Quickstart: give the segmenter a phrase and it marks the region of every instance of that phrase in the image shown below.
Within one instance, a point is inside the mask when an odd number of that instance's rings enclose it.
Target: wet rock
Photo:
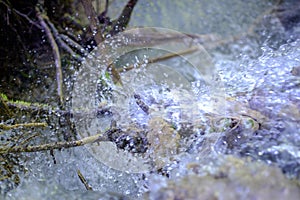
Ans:
[[[300,76],[300,66],[296,66],[298,67],[293,67],[291,71],[291,74],[294,76]]]
[[[148,143],[146,139],[144,131],[140,130],[135,127],[133,126],[128,128],[126,131],[122,131],[121,129],[117,128],[113,128],[110,130],[106,132],[108,140],[115,143],[117,147],[117,148],[122,149],[128,151],[132,153],[145,153],[147,149]]]
[[[171,180],[167,182],[166,186],[161,187],[158,191],[149,193],[149,199],[231,199],[295,199],[295,200],[300,198],[300,191],[299,182],[288,180],[278,168],[272,167],[261,163],[242,160],[231,156],[225,159],[215,172],[202,176],[196,174],[192,174],[179,179],[180,180]]]
[[[285,0],[287,1],[282,1],[276,11],[276,14],[283,26],[286,30],[292,29],[294,27],[300,23],[300,5],[299,1],[295,0]]]
[[[298,104],[297,106],[297,102],[293,102],[293,101],[288,99],[286,103],[275,103],[274,99],[272,102],[272,97],[266,92],[263,93],[259,93],[258,95],[253,95],[249,102],[250,108],[258,111],[269,118],[273,119],[282,118],[293,121],[299,121],[300,115],[300,108]],[[282,94],[282,92],[278,92],[278,95]]]
[[[180,136],[174,128],[168,123],[161,118],[157,117],[150,119],[149,124],[150,129],[147,135],[148,142],[150,143],[150,148],[149,150],[150,156],[158,169],[163,167],[167,164],[171,162],[172,162],[172,157],[176,155],[179,145]]]

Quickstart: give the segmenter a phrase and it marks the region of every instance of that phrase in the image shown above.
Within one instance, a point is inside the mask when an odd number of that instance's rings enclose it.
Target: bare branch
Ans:
[[[114,21],[113,25],[113,29],[109,32],[110,35],[114,35],[120,32],[124,31],[128,24],[129,23],[132,12],[135,6],[138,1],[139,0],[129,0],[118,19]]]
[[[64,40],[63,41],[58,31],[52,23],[48,20],[46,20],[46,21],[51,29],[56,40],[59,46],[64,49],[73,57],[79,61],[83,61],[82,60],[81,56],[76,53],[71,49],[69,45],[66,44]]]
[[[88,55],[88,51],[83,48],[85,47],[83,47],[75,41],[71,39],[71,38],[66,35],[62,34],[60,34],[61,39],[65,41],[69,45],[75,49],[79,52],[83,54],[83,56],[87,56]]]
[[[47,125],[47,123],[27,123],[23,124],[19,124],[11,125],[0,124],[0,128],[5,130],[16,129],[14,128],[25,127],[46,127]]]
[[[30,19],[27,15],[22,13],[19,11],[15,9],[13,9],[14,12],[23,17],[31,24],[32,24],[41,29],[43,28],[38,24]]]
[[[61,64],[61,60],[59,50],[56,42],[53,36],[49,27],[44,20],[41,13],[40,13],[38,9],[36,9],[37,15],[37,17],[41,25],[46,33],[48,39],[52,48],[52,50],[55,62],[56,70],[57,91],[60,100],[61,105],[63,102],[63,93],[62,88],[63,82]]]
[[[95,40],[97,44],[99,44],[105,39],[103,39],[101,31],[99,31],[100,29],[100,24],[95,10],[92,4],[91,0],[81,0],[81,2],[84,8],[86,14],[90,22],[90,28],[93,34]]]
[[[16,153],[29,152],[34,152],[51,150],[58,149],[76,147],[81,146],[92,143],[97,142],[104,141],[102,132],[100,133],[95,135],[83,138],[83,139],[65,142],[59,142],[44,144],[39,145],[23,146],[1,146],[0,149],[0,154]]]

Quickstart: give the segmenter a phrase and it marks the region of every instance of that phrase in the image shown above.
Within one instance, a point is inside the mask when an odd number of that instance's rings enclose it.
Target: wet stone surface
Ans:
[[[208,172],[204,175],[197,175],[197,167],[202,163],[193,163],[187,164],[191,172],[186,176],[167,181],[165,185],[164,185],[156,191],[151,191],[145,195],[147,199],[264,199],[268,198],[277,199],[298,199],[300,195],[300,188],[292,181],[287,179],[278,168],[268,166],[262,163],[257,163],[229,156],[224,156],[224,158],[214,172]]]

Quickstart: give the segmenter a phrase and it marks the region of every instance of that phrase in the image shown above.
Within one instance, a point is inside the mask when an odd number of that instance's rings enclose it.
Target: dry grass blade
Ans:
[[[173,53],[166,54],[162,56],[154,58],[151,58],[147,60],[147,63],[154,63],[162,61],[176,57],[181,56],[192,53],[200,49],[197,47],[191,47],[191,48],[178,52],[171,52]],[[146,63],[142,62],[144,63],[139,63],[138,66],[134,65],[131,65],[125,68],[119,68],[118,71],[121,72],[132,70],[133,68],[137,68],[141,66]]]

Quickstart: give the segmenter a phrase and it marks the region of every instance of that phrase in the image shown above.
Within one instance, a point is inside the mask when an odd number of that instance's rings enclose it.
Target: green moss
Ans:
[[[4,102],[5,101],[7,103],[15,105],[17,107],[31,107],[29,106],[40,108],[49,108],[51,107],[47,104],[33,103],[20,100],[9,100],[7,96],[5,94],[1,93],[0,92],[0,96]]]
[[[8,99],[6,95],[2,93],[0,93],[0,97],[1,97],[3,101],[8,101]]]
[[[110,74],[107,70],[105,73],[105,78],[109,80],[111,79]],[[100,79],[102,80],[101,76]]]

